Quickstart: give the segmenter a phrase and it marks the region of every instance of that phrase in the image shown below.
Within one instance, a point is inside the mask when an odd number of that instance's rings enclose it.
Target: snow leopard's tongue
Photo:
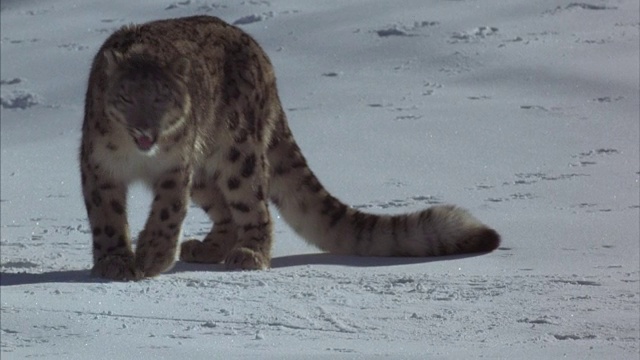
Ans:
[[[140,150],[147,151],[154,145],[155,141],[151,137],[144,135],[142,135],[135,138],[136,143]]]

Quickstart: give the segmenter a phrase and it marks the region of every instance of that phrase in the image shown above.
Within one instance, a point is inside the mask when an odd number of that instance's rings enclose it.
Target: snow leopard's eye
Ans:
[[[160,105],[164,103],[166,103],[166,97],[162,96],[157,96],[153,98],[153,103],[156,105]]]
[[[123,95],[120,95],[119,97],[120,101],[124,102],[124,103],[129,105],[133,103],[132,99]]]

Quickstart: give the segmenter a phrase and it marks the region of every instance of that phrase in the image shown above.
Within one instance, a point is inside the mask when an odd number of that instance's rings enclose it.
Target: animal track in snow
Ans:
[[[3,109],[19,109],[23,110],[37,105],[41,104],[41,100],[39,96],[35,94],[22,90],[15,90],[7,94],[2,94],[0,97],[0,103]]]
[[[594,102],[603,103],[607,103],[616,102],[625,99],[625,97],[623,96],[612,97],[608,96],[603,96],[605,97],[600,97],[593,99]]]
[[[363,209],[378,208],[382,209],[395,208],[399,208],[417,205],[428,205],[441,204],[442,200],[435,196],[414,196],[409,198],[403,199],[396,199],[388,201],[376,201],[365,204],[355,205],[354,204],[353,208],[358,209]]]
[[[408,25],[404,24],[396,24],[392,25],[379,29],[370,31],[374,33],[383,38],[390,37],[410,37],[419,36],[421,31],[425,28],[431,27],[439,25],[439,22],[435,21],[417,21],[412,24]]]
[[[400,188],[403,187],[407,186],[407,184],[401,180],[395,179],[392,178],[392,179],[387,180],[383,185],[390,187]]]
[[[462,42],[463,43],[468,43],[480,40],[495,35],[499,32],[497,27],[482,26],[469,31],[461,32],[457,32],[452,35],[449,43],[453,44]]]
[[[545,316],[538,317],[534,319],[524,318],[517,321],[517,322],[522,323],[541,325],[559,325],[560,323],[560,318],[556,316],[549,316],[543,315]]]
[[[588,177],[588,174],[573,173],[569,173],[556,175],[549,175],[545,173],[539,172],[534,173],[521,173],[515,174],[516,180],[512,182],[505,182],[501,185],[505,186],[516,185],[530,185],[536,183],[540,181],[546,181],[567,180],[572,179],[578,177]]]
[[[190,0],[186,0],[184,1],[174,2],[166,7],[165,10],[170,10],[185,6],[187,6],[191,5],[192,1]]]
[[[564,7],[558,6],[554,9],[543,12],[544,15],[555,15],[564,11],[579,10],[601,11],[604,10],[617,10],[618,8],[617,6],[597,5],[595,4],[576,2],[568,4]]]
[[[590,334],[584,335],[568,334],[566,335],[556,334],[552,336],[558,340],[588,340],[597,339],[596,335]]]
[[[242,17],[238,19],[233,22],[233,25],[245,25],[252,24],[252,23],[264,21],[275,16],[275,13],[271,11],[272,12],[267,12],[260,14],[253,14]]]
[[[100,22],[105,23],[123,22],[126,20],[120,18],[120,19],[107,18],[105,19],[101,19]]]
[[[279,15],[285,15],[294,14],[300,12],[297,10],[291,10],[289,11],[277,12],[271,11],[265,12],[258,14],[252,14],[239,18],[232,22],[233,25],[247,25],[267,20],[275,17]]]
[[[89,49],[89,46],[83,45],[76,43],[68,43],[64,44],[58,45],[59,48],[65,49],[71,51],[80,51],[84,50]]]
[[[597,5],[585,3],[571,3],[565,7],[567,8],[565,9],[571,9],[578,8],[584,10],[614,10],[618,8],[615,6]]]
[[[42,8],[40,9],[28,10],[23,12],[24,15],[35,16],[43,15],[49,13],[53,10],[53,8],[43,9]]]
[[[390,27],[392,28],[388,28],[379,30],[375,30],[375,33],[380,37],[401,36],[417,36],[414,34],[410,34],[405,31],[402,30],[395,27]]]
[[[390,103],[386,104],[378,103],[371,103],[366,105],[369,107],[376,108],[384,108],[389,111],[395,113],[404,113],[401,115],[396,115],[393,120],[396,121],[411,120],[415,120],[420,119],[424,116],[415,114],[412,112],[418,109],[414,106],[407,107],[403,107],[395,106]]]
[[[571,180],[582,177],[591,177],[589,174],[573,172],[569,173],[551,174],[543,172],[532,172],[528,173],[516,173],[514,176],[516,180],[503,182],[501,186],[516,186],[531,185],[543,181],[552,181]],[[571,157],[578,160],[578,162],[573,162],[568,165],[571,167],[583,167],[597,165],[596,159],[619,154],[619,150],[612,148],[598,148],[585,151]],[[509,199],[529,199],[534,198],[529,194],[512,194]],[[487,184],[481,184],[467,190],[485,190],[494,188],[494,186]],[[497,202],[506,200],[504,198],[489,199],[489,201],[493,201]],[[580,204],[575,207],[587,207],[591,204]]]
[[[322,73],[321,76],[326,77],[338,77],[342,75],[342,72],[324,72],[326,73]]]
[[[563,108],[557,106],[547,107],[539,105],[525,104],[527,105],[521,105],[519,109],[528,110],[541,112],[545,112],[548,113],[552,115],[563,115]]]
[[[467,97],[467,99],[472,100],[490,100],[491,98],[491,96],[483,95],[479,95],[481,96],[471,96]]]
[[[601,158],[607,156],[619,154],[620,153],[618,150],[611,148],[599,148],[597,149],[589,150],[573,156],[571,157],[578,159],[578,163],[570,163],[569,166],[574,167],[582,167],[596,165],[597,163],[594,159]]]
[[[13,85],[21,83],[23,80],[19,78],[12,78],[14,79],[6,80],[4,79],[0,80],[0,85]]]
[[[602,286],[602,284],[598,282],[595,281],[585,280],[565,279],[555,279],[550,281],[553,283],[566,284],[572,285],[587,286]]]
[[[531,193],[515,193],[513,194],[512,194],[508,197],[494,198],[490,198],[486,199],[486,201],[496,203],[505,202],[513,200],[529,200],[533,199],[537,197],[535,194]]]
[[[25,39],[12,39],[5,37],[1,39],[4,41],[8,41],[11,44],[15,44],[34,43],[39,41],[41,40],[37,38]]]
[[[398,115],[400,116],[396,116],[394,120],[396,121],[413,120],[417,120],[422,118],[424,116],[418,115]]]
[[[506,181],[501,184],[504,187],[513,187],[530,186],[540,182],[555,181],[573,181],[579,178],[587,178],[592,176],[591,174],[579,172],[573,172],[553,173],[537,171],[538,172],[520,173],[516,173],[513,181]],[[557,205],[556,209],[563,210],[567,210],[573,213],[605,213],[621,211],[640,208],[640,205],[634,204],[622,207],[588,202],[576,202],[572,204],[567,204]],[[585,167],[597,165],[596,160],[610,156],[614,156],[621,153],[619,150],[612,148],[597,148],[581,152],[570,157],[578,160],[568,164],[569,167]],[[531,200],[539,197],[535,193],[529,192],[518,192],[505,196],[497,196],[486,198],[485,201],[493,203],[499,203],[517,200]],[[467,190],[489,190],[495,187],[489,184],[481,184],[471,188],[467,188]]]
[[[91,29],[91,31],[103,34],[110,34],[120,29],[120,27],[105,27],[101,28],[97,28]]]
[[[470,188],[465,188],[468,190],[487,190],[495,188],[495,187],[496,186],[483,184],[479,184],[474,187]]]
[[[423,89],[422,95],[424,96],[428,96],[433,95],[434,92],[438,89],[442,88],[442,85],[438,83],[429,82],[425,82],[423,85],[424,91]]]
[[[544,31],[537,33],[528,33],[524,35],[504,40],[498,47],[504,47],[510,44],[518,44],[527,45],[533,42],[540,42],[545,43],[550,38],[556,37],[560,35],[558,32],[552,31]]]

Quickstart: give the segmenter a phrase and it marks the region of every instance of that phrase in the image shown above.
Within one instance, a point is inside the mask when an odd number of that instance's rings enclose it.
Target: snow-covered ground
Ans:
[[[640,351],[640,195],[639,4],[637,0],[513,0],[386,0],[157,1],[1,0],[1,36],[1,359],[33,358],[70,359],[333,358],[356,359],[388,358],[637,359]],[[422,259],[373,259],[325,255],[308,246],[278,219],[273,269],[260,272],[224,272],[221,266],[198,266],[179,262],[171,272],[141,282],[113,283],[90,278],[90,235],[80,191],[77,158],[85,85],[91,59],[104,39],[114,30],[128,23],[195,14],[214,15],[238,24],[260,42],[271,57],[279,77],[280,92],[292,128],[313,169],[331,191],[350,204],[375,213],[407,212],[444,202],[463,205],[503,235],[503,245],[493,253],[478,256]],[[148,211],[149,194],[141,187],[130,194],[132,230],[137,233]],[[186,222],[185,237],[201,236],[209,230],[208,220],[194,207]]]

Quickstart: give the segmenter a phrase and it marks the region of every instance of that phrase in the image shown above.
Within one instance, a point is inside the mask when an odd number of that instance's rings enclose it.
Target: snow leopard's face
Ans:
[[[114,52],[106,52],[105,57],[107,64],[106,70],[108,82],[105,101],[108,116],[126,127],[137,147],[144,152],[151,152],[155,149],[160,136],[174,131],[182,125],[190,107],[190,100],[185,81],[189,68],[188,60],[181,58],[166,66],[161,66],[157,62],[149,60],[142,56],[136,56],[126,57]]]

